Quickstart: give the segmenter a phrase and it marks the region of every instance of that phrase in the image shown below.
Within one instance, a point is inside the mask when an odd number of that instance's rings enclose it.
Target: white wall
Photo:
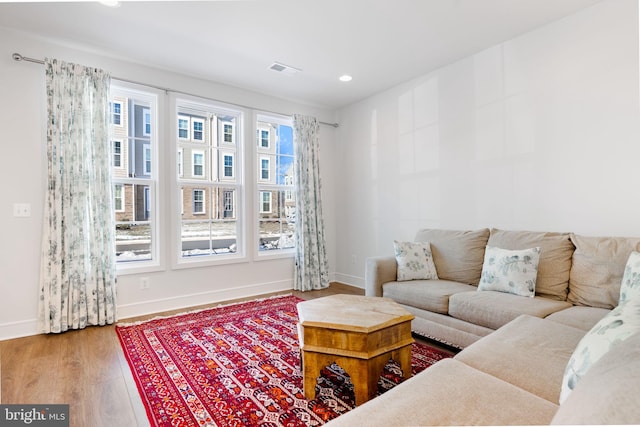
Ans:
[[[0,123],[2,147],[0,174],[0,238],[0,339],[36,334],[36,325],[43,204],[46,175],[46,107],[44,66],[12,60],[11,55],[14,51],[33,58],[55,57],[67,61],[103,68],[116,77],[149,83],[232,103],[251,106],[268,111],[311,114],[326,122],[334,122],[333,112],[300,105],[231,87],[186,77],[58,45],[0,28]],[[142,275],[150,278],[151,289],[141,290],[139,284],[140,275],[121,276],[118,280],[118,311],[121,318],[152,312],[201,304],[292,288],[293,279],[293,262],[291,258],[269,261],[256,261],[212,267],[172,270],[170,260],[165,256],[165,270]],[[329,168],[325,168],[326,229],[331,271],[335,270],[335,222],[332,215],[335,202],[332,198],[333,177]],[[334,157],[335,131],[332,127],[321,126],[321,160],[329,166]],[[18,202],[31,204],[32,216],[28,218],[13,217],[12,206]],[[166,255],[169,248],[166,241],[163,248]],[[251,115],[249,111],[246,117],[250,125]]]
[[[339,111],[337,172],[339,217],[337,228],[337,279],[362,287],[366,257],[393,254],[393,239],[412,239],[419,228],[475,229],[484,227],[573,232],[591,235],[640,236],[640,136],[638,100],[638,13],[636,0],[606,0],[576,14],[510,40]]]

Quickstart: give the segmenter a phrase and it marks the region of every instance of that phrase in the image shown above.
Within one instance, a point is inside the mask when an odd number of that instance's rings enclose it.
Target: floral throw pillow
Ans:
[[[487,246],[485,252],[485,254],[481,277],[478,287],[478,291],[496,291],[531,297],[535,296],[535,287],[541,249],[538,247],[522,250],[510,250]]]
[[[640,296],[640,252],[633,251],[630,255],[626,264],[621,284],[619,304],[625,301],[631,297],[635,297]]]
[[[429,242],[404,242],[394,241],[394,251],[397,264],[397,281],[404,281],[422,279],[438,279],[436,270],[432,255],[430,244]]]
[[[640,332],[640,298],[633,298],[625,301],[615,308],[597,323],[579,342],[568,363],[563,377],[559,402],[562,404],[576,387],[581,378],[585,376],[590,368],[615,345]]]

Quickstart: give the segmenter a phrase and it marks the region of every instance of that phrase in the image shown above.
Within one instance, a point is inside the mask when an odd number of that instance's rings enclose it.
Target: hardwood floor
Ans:
[[[0,404],[70,404],[70,427],[114,427],[149,426],[146,414],[118,340],[114,325],[102,327],[90,327],[83,330],[0,341]],[[292,293],[304,299],[311,299],[341,293],[363,295],[364,290],[338,283],[332,283],[327,290],[305,292],[289,291],[278,294]],[[143,320],[160,315],[168,315],[188,311],[183,309],[149,316],[120,320],[124,322]],[[220,302],[193,308],[196,309],[217,306]],[[254,296],[229,302],[236,302],[258,298]]]

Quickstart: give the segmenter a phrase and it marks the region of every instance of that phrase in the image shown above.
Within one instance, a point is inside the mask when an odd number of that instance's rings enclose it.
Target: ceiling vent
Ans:
[[[286,65],[281,63],[275,62],[268,68],[271,70],[285,74],[289,75],[293,75],[298,73],[302,71],[302,70],[297,68]]]

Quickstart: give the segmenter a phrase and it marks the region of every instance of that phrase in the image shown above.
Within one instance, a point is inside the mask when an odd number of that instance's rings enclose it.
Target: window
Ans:
[[[223,154],[223,176],[226,178],[233,178],[234,176],[234,166],[233,155],[229,154],[225,154],[224,156]]]
[[[234,127],[233,123],[223,123],[223,142],[231,144],[234,143]]]
[[[113,142],[112,140],[113,154],[113,162],[112,166],[115,168],[121,168],[122,166],[122,141],[118,140],[114,140]]]
[[[201,189],[193,189],[193,214],[205,214],[205,190]]]
[[[270,159],[268,158],[262,157],[260,160],[260,179],[264,181],[268,181],[270,178]]]
[[[178,138],[182,140],[188,140],[189,138],[189,126],[190,120],[188,117],[180,116],[178,118]]]
[[[111,104],[111,124],[117,126],[121,126],[122,124],[122,103],[114,101],[112,101]]]
[[[123,271],[130,268],[157,265],[159,261],[158,252],[157,217],[156,213],[158,189],[158,178],[155,166],[158,143],[157,133],[155,127],[158,101],[155,93],[130,89],[113,82],[111,86],[112,125],[113,143],[113,165],[114,205],[116,224],[116,257],[118,270]]]
[[[192,137],[194,141],[200,141],[200,142],[204,141],[204,120],[202,119],[192,118]]]
[[[194,177],[204,177],[204,152],[202,151],[193,151],[193,169],[192,173]]]
[[[150,175],[151,173],[151,166],[152,162],[151,155],[151,149],[149,144],[144,144],[143,148],[144,164],[144,174],[146,175]]]
[[[118,212],[123,212],[124,210],[123,189],[123,185],[119,184],[115,184],[117,185],[114,185],[114,203],[115,211]]]
[[[242,237],[243,223],[242,209],[240,209],[242,185],[242,157],[241,112],[209,101],[175,98],[176,123],[179,127],[175,141],[175,147],[178,165],[176,184],[180,191],[182,203],[175,212],[177,218],[179,210],[179,227],[180,239],[177,263],[184,265],[206,262],[218,262],[245,256],[245,244]],[[180,132],[180,126],[186,126],[186,132]],[[183,161],[190,163],[180,166]],[[180,173],[184,167],[184,174]]]
[[[150,110],[148,109],[143,109],[143,135],[146,136],[150,136],[151,132],[151,117]]]
[[[258,174],[256,179],[258,204],[258,244],[259,254],[273,254],[281,252],[290,252],[295,246],[295,204],[293,130],[291,118],[258,114],[256,152]]]
[[[258,129],[258,143],[261,148],[267,148],[267,150],[270,146],[270,131],[267,129]]]
[[[260,191],[261,201],[261,207],[260,212],[263,213],[271,213],[272,211],[271,203],[272,197],[272,193],[268,191],[262,191],[261,193]]]

